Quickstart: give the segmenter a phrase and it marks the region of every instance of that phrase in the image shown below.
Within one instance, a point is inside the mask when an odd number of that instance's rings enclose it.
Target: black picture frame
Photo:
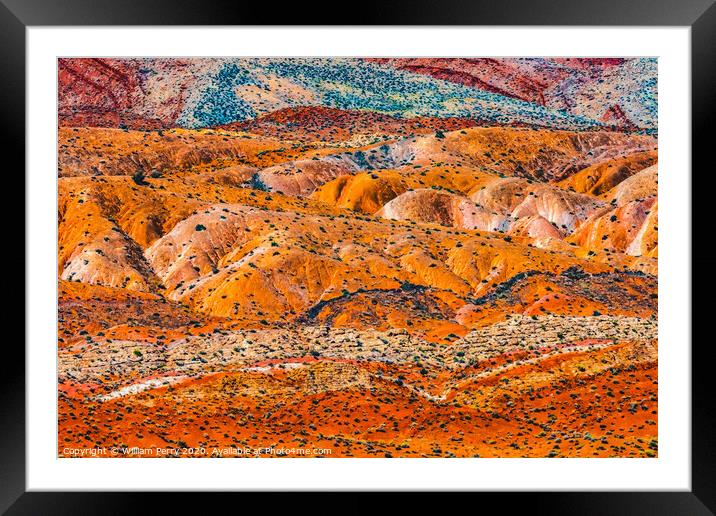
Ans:
[[[15,154],[17,171],[25,162],[25,31],[28,26],[101,25],[462,25],[526,25],[691,26],[692,62],[692,173],[681,171],[692,184],[692,242],[711,232],[708,194],[712,195],[714,183],[711,130],[716,120],[716,7],[713,0],[532,0],[473,1],[445,0],[439,2],[399,0],[372,6],[364,2],[341,16],[335,3],[297,3],[267,10],[265,4],[213,0],[0,0],[0,47],[2,74],[0,87],[3,142],[7,153]],[[713,433],[714,414],[712,372],[712,338],[692,336],[692,490],[688,492],[633,492],[545,493],[480,493],[480,505],[488,498],[499,501],[502,507],[557,514],[651,514],[714,514],[716,510],[716,440]],[[187,493],[94,493],[25,492],[25,360],[23,347],[7,342],[3,349],[4,363],[0,393],[0,417],[2,421],[0,449],[0,512],[11,514],[134,514],[151,501],[161,501],[163,514],[177,509],[192,510],[195,504],[205,513],[226,503],[231,494],[205,496],[201,501]],[[692,243],[692,278],[697,280],[692,295],[692,328],[704,327],[713,309],[706,294],[715,288],[713,273],[716,257],[704,249],[697,253]],[[353,512],[375,509],[374,503],[354,493],[341,504]],[[314,508],[322,502],[307,494],[290,501],[301,504],[304,497]],[[422,503],[422,496],[412,496],[403,510]],[[248,507],[250,500],[242,499],[242,506]],[[689,342],[678,343],[687,351]]]

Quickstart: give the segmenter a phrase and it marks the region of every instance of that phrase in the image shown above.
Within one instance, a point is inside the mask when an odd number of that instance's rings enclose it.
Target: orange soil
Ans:
[[[123,131],[118,129],[61,127],[58,195],[59,351],[68,363],[91,345],[106,346],[124,340],[139,351],[197,336],[197,357],[212,335],[248,329],[322,327],[385,331],[402,330],[440,349],[451,349],[474,328],[487,328],[516,314],[655,318],[656,314],[656,197],[631,199],[652,187],[644,180],[622,193],[625,205],[609,204],[614,190],[657,160],[653,137],[506,128],[470,128],[465,121],[424,119],[405,121],[372,115],[297,109],[279,112],[236,127],[207,130]],[[544,351],[503,353],[461,368],[389,360],[341,360],[317,357],[257,360],[255,371],[233,366],[180,379],[175,384],[101,400],[113,385],[173,377],[173,371],[158,367],[147,374],[116,366],[99,379],[61,381],[59,391],[59,455],[68,446],[204,447],[245,446],[326,447],[333,457],[438,456],[522,457],[571,456],[654,456],[657,452],[656,359],[644,350],[645,341],[593,341],[593,347],[551,354]],[[570,232],[563,228],[537,237],[526,231],[480,231],[412,220],[388,220],[377,213],[390,201],[411,190],[434,189],[467,199],[514,175],[565,194],[567,201],[557,206],[548,195],[539,201],[546,216],[574,209],[568,189],[584,193],[601,207]],[[300,165],[276,174],[280,178],[299,176],[313,187],[305,196],[269,191],[255,175],[267,166],[313,162],[358,149],[369,152],[379,146],[352,137],[378,138],[412,159],[408,164],[322,176]],[[443,221],[439,205],[425,207]],[[501,209],[497,198],[484,209]]]

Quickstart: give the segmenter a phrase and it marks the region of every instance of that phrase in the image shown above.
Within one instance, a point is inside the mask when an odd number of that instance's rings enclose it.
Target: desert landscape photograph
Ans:
[[[174,58],[58,58],[58,118],[57,165],[57,456],[65,458],[555,458],[658,457],[658,66],[656,58],[486,58],[178,57]]]

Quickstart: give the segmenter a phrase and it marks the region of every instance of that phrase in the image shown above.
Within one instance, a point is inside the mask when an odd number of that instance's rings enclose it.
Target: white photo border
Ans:
[[[422,490],[530,490],[689,491],[691,487],[691,204],[690,27],[347,27],[343,28],[209,27],[27,27],[26,236],[27,275],[26,408],[27,491],[146,490]],[[658,386],[659,448],[658,458],[632,459],[500,459],[336,458],[324,460],[220,459],[74,459],[57,457],[57,261],[57,58],[73,56],[157,57],[166,56],[389,56],[474,57],[497,56],[528,57],[658,57],[659,143],[659,341]]]

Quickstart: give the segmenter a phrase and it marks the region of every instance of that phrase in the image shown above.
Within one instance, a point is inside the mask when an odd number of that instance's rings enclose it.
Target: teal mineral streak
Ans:
[[[310,92],[319,101],[311,103],[341,109],[374,111],[398,117],[427,116],[476,118],[487,122],[510,124],[516,121],[558,129],[588,129],[602,124],[595,120],[455,83],[356,59],[343,58],[236,58],[216,60],[218,69],[196,97],[188,102],[182,120],[188,127],[206,127],[249,119],[262,113],[259,108],[238,96],[235,89],[248,85],[255,86],[284,101],[287,106],[298,106],[306,103],[279,89],[270,90],[267,80],[272,77],[287,80]],[[636,105],[646,105],[648,110],[656,110],[656,83],[646,82],[639,98],[628,99]],[[656,65],[645,60],[639,67],[648,70]],[[651,81],[655,73],[646,75]]]
[[[535,121],[549,119],[561,120],[580,126],[594,126],[592,120],[551,111],[540,106],[454,83],[361,61],[344,59],[289,59],[268,61],[262,71],[266,73],[289,79],[308,89],[316,91],[321,95],[322,104],[335,108],[377,111],[399,117],[408,116],[472,117],[508,123],[516,118],[527,118]],[[498,109],[483,109],[478,103],[496,104]]]
[[[198,122],[200,126],[214,126],[255,117],[256,114],[252,106],[236,95],[235,88],[242,85],[252,85],[263,86],[260,82],[256,81],[249,71],[231,63],[223,66],[213,79],[211,86],[203,93],[193,112],[194,117]]]

